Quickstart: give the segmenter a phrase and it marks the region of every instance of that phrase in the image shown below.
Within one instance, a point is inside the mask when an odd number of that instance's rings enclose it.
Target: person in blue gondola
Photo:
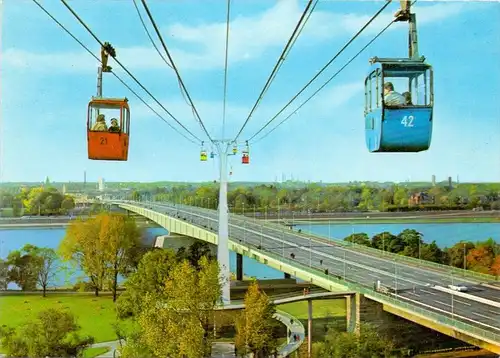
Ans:
[[[120,132],[120,128],[118,122],[119,121],[115,118],[112,118],[111,121],[111,125],[108,130],[109,132],[118,133]]]
[[[410,106],[412,105],[412,101],[411,94],[410,92],[405,92],[403,93],[402,94],[403,98],[404,96],[405,101],[405,105]]]
[[[394,85],[390,82],[385,82],[384,85],[384,101],[385,105],[390,106],[394,106],[405,105],[406,102],[404,97],[399,93],[394,90]]]

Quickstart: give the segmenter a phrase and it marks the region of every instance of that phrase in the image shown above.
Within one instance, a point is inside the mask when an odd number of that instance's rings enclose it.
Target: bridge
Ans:
[[[237,215],[229,214],[229,249],[237,254],[237,278],[242,279],[242,256],[246,256],[285,273],[286,277],[293,276],[333,292],[358,292],[348,302],[348,315],[352,315],[351,322],[359,322],[360,295],[381,304],[385,311],[490,351],[500,354],[500,288],[496,277],[473,272],[381,251],[339,240],[329,240],[314,235],[299,233],[279,225]],[[126,210],[148,218],[177,236],[193,238],[217,245],[218,241],[218,216],[216,211],[197,207],[153,202],[145,203],[126,201],[111,202]],[[465,283],[468,288],[467,293],[459,293],[448,289],[448,284]],[[377,288],[377,282],[388,289],[383,292]]]

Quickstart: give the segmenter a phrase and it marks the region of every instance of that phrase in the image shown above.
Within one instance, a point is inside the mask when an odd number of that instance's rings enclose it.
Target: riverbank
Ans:
[[[311,220],[303,219],[294,220],[294,225],[324,225],[349,224],[353,223],[358,224],[404,224],[408,223],[415,224],[432,224],[467,223],[500,223],[500,218],[494,217],[462,217],[442,218],[430,217],[426,218],[408,217],[403,218],[393,217],[386,217],[384,218],[324,218]],[[286,223],[291,225],[291,222]]]
[[[38,220],[34,220],[31,222],[26,222],[29,220],[20,220],[17,222],[13,222],[10,219],[8,224],[0,221],[0,230],[7,230],[30,229],[65,229],[70,224],[71,220],[62,221],[54,220],[51,222],[39,222]],[[141,228],[157,228],[160,226],[155,223],[150,221],[137,221],[137,226]]]
[[[420,223],[424,224],[433,223],[500,223],[500,211],[471,211],[457,211],[435,212],[418,211],[414,212],[375,212],[351,213],[347,212],[337,213],[316,213],[309,215],[280,215],[279,221],[276,215],[268,215],[267,220],[271,222],[278,222],[297,225],[316,224],[324,225],[328,223],[335,224],[347,224],[351,223],[368,224],[409,223]],[[261,215],[260,219],[265,219]]]

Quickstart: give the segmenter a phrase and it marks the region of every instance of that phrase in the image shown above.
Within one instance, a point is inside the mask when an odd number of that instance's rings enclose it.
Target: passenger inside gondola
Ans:
[[[404,105],[406,101],[404,97],[399,93],[394,90],[394,85],[390,82],[385,82],[384,85],[384,101],[385,105],[390,106],[397,106]]]
[[[108,130],[104,114],[99,114],[97,117],[96,122],[92,127],[91,131],[106,131]]]
[[[405,105],[410,106],[412,106],[412,102],[411,93],[409,92],[405,92],[401,95],[403,96],[405,101]]]
[[[118,120],[116,118],[112,118],[111,121],[111,125],[108,131],[111,132],[115,133],[119,133],[120,131],[120,126],[119,128]]]

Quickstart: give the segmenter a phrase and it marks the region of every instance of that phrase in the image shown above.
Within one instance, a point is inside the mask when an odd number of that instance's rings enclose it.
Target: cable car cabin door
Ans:
[[[87,136],[88,144],[88,158],[92,160],[128,161],[128,157],[130,122],[130,113],[128,105],[126,101],[120,100],[98,99],[100,100],[93,99],[89,104]],[[96,130],[95,126],[98,116],[103,114],[105,112],[105,129]],[[118,123],[115,131],[111,128],[113,120],[111,119],[116,119]],[[109,114],[110,118],[106,118]],[[110,128],[107,124],[111,124]]]

